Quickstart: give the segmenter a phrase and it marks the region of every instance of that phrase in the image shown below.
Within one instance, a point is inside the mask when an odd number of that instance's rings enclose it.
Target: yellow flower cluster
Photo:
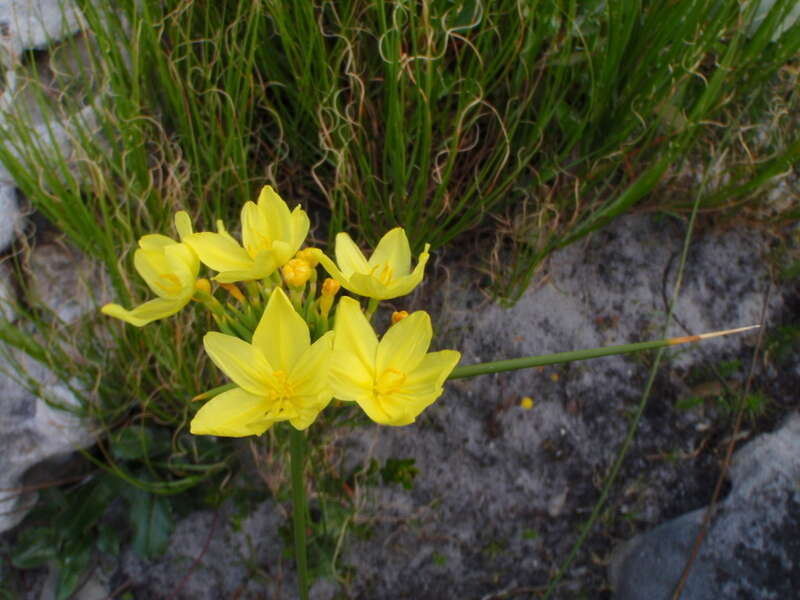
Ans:
[[[336,235],[335,263],[317,248],[301,248],[309,231],[309,216],[298,206],[292,211],[271,187],[265,186],[256,203],[247,202],[241,211],[241,243],[228,233],[222,221],[216,223],[217,232],[194,232],[188,214],[177,212],[175,222],[180,242],[159,234],[142,236],[134,256],[134,267],[158,297],[128,311],[115,303],[102,307],[104,313],[139,327],[174,314],[194,299],[208,307],[222,332],[208,332],[203,339],[207,355],[235,384],[203,405],[191,422],[191,433],[236,437],[262,434],[274,423],[287,420],[299,431],[308,427],[333,398],[356,403],[377,423],[398,426],[413,423],[416,417],[442,393],[443,384],[461,357],[454,349],[428,353],[433,331],[428,313],[396,311],[390,327],[380,341],[369,321],[376,302],[409,294],[422,280],[428,257],[428,244],[412,270],[409,242],[402,227],[391,230],[382,238],[368,260],[346,233]],[[371,300],[367,315],[358,300],[345,296],[339,300],[332,329],[328,318],[341,287]],[[201,262],[215,272],[216,290],[206,278],[198,279]],[[317,285],[316,269],[319,263],[331,277]],[[234,301],[221,302],[214,293],[224,289]]]

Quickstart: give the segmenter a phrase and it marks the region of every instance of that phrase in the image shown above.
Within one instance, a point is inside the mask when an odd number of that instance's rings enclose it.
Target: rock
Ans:
[[[778,432],[757,437],[735,454],[731,470],[732,490],[719,506],[681,596],[682,600],[715,600],[721,598],[740,598],[765,599],[794,597],[800,587],[800,491],[800,415],[794,413]],[[610,577],[616,600],[658,600],[671,598],[689,556],[706,511],[701,509],[679,517],[632,539],[617,551],[610,568]]]
[[[17,362],[5,366],[21,377],[26,377],[37,386],[37,394],[33,393],[23,385],[7,375],[0,377],[0,439],[3,445],[3,451],[0,455],[0,505],[3,509],[0,513],[0,532],[8,530],[21,521],[35,501],[36,493],[21,490],[26,472],[45,461],[56,460],[93,443],[94,438],[88,424],[72,411],[80,408],[80,400],[47,368],[24,355],[12,355]],[[60,479],[58,473],[52,472],[52,480]],[[68,410],[51,406],[48,402],[64,407]]]
[[[156,560],[145,560],[129,549],[121,558],[119,574],[133,583],[132,590],[135,597],[148,598],[162,597],[166,589],[174,599],[215,600],[222,598],[272,598],[293,597],[296,581],[292,572],[283,572],[281,565],[282,539],[278,530],[282,520],[281,512],[272,501],[260,503],[246,518],[240,520],[232,503],[227,503],[217,511],[205,510],[192,513],[177,524],[166,553]]]
[[[73,0],[6,0],[0,7],[0,56],[3,49],[6,54],[4,62],[11,64],[23,50],[44,48],[61,39],[79,30],[81,26],[80,14]]]
[[[5,184],[0,180],[0,253],[8,248],[23,226],[23,218],[18,204],[17,195],[17,189],[12,185]]]
[[[79,251],[68,245],[62,239],[36,246],[32,251],[28,262],[30,302],[44,307],[65,323],[73,323],[111,299],[98,267]]]

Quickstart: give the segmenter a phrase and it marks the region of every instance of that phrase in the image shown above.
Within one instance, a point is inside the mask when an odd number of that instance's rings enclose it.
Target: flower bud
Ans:
[[[319,260],[318,255],[320,251],[316,248],[309,247],[298,251],[296,254],[296,258],[301,259],[305,261],[309,264],[312,269],[317,267]]]
[[[531,397],[527,396],[524,396],[520,401],[520,407],[524,409],[524,410],[528,410],[532,409],[534,405],[534,401]]]
[[[321,287],[321,295],[319,301],[320,312],[323,318],[326,320],[331,309],[335,296],[338,292],[341,286],[336,280],[330,278],[326,278]]]
[[[198,278],[195,283],[195,287],[196,289],[206,293],[211,293],[211,285],[209,280],[205,278]]]
[[[300,287],[304,286],[311,276],[313,269],[309,262],[302,258],[294,258],[285,264],[281,270],[283,277],[287,284],[291,287]]]
[[[226,290],[237,300],[243,303],[246,302],[246,298],[238,287],[237,285],[229,283],[221,283],[220,286]]]
[[[341,287],[340,283],[335,280],[331,278],[326,278],[323,283],[321,292],[323,296],[327,296],[331,298],[337,294]]]
[[[396,324],[409,316],[408,312],[404,310],[392,312],[391,321],[392,325]]]

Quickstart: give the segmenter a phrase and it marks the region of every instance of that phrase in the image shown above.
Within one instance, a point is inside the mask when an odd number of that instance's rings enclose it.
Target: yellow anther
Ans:
[[[525,410],[529,410],[533,408],[534,404],[534,400],[530,397],[526,396],[521,399],[519,404],[521,408]]]
[[[310,268],[316,268],[319,262],[318,254],[319,250],[315,248],[305,248],[296,252],[296,258],[304,260],[312,267]]]
[[[235,284],[225,283],[221,283],[220,286],[226,290],[236,299],[241,302],[246,302],[246,298],[241,291]]]
[[[195,288],[200,291],[207,293],[211,293],[211,285],[209,280],[205,278],[199,278],[195,283]]]
[[[299,287],[304,286],[311,276],[313,269],[311,265],[304,259],[300,258],[294,258],[285,264],[281,270],[283,277],[287,284],[292,287]]]
[[[391,321],[392,325],[396,324],[409,316],[408,312],[404,310],[399,311],[395,311],[391,316]]]
[[[323,281],[321,293],[324,296],[332,297],[331,298],[337,294],[341,287],[340,283],[335,280],[331,278],[327,278]]]

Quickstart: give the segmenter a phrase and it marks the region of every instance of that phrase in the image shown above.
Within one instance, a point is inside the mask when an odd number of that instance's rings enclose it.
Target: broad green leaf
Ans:
[[[129,517],[134,529],[133,549],[144,558],[153,558],[162,554],[166,550],[174,524],[171,513],[171,507],[167,498],[148,493],[142,490],[136,489],[130,496],[130,510]]]

